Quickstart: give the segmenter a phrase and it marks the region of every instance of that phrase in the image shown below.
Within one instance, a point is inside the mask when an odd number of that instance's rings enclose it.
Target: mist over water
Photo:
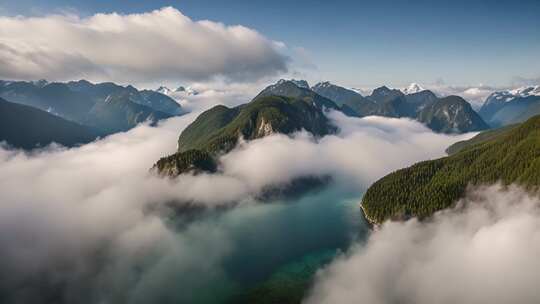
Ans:
[[[157,159],[174,151],[179,133],[200,113],[199,104],[205,109],[216,95],[191,101],[194,113],[165,121],[157,127],[142,125],[127,132],[113,135],[81,147],[69,149],[53,146],[32,153],[0,148],[0,284],[0,303],[214,303],[237,299],[284,281],[300,282],[294,291],[308,289],[307,280],[320,266],[329,262],[336,253],[347,250],[351,243],[364,240],[366,228],[359,207],[362,192],[376,179],[391,171],[421,160],[442,156],[447,145],[473,135],[451,136],[436,134],[415,121],[376,117],[350,118],[334,112],[327,115],[341,129],[338,134],[316,139],[303,131],[291,136],[275,135],[242,144],[221,159],[221,172],[217,174],[185,175],[174,181],[159,178],[149,173],[149,169]],[[261,202],[254,199],[263,187],[288,183],[300,176],[331,176],[333,181],[328,187],[293,200]],[[178,216],[172,211],[183,206],[168,203],[191,201],[203,211]],[[224,104],[237,104],[238,98],[233,96]],[[236,201],[234,206],[223,204]]]
[[[185,294],[180,293],[176,295],[180,300],[212,303],[221,302],[243,293],[248,289],[256,286],[271,277],[280,267],[295,262],[301,262],[306,257],[322,253],[331,255],[346,250],[353,241],[365,239],[367,228],[358,208],[359,193],[344,194],[337,186],[330,186],[320,192],[309,194],[297,200],[268,202],[263,204],[241,206],[224,212],[210,213],[185,227],[179,234],[206,231],[190,244],[202,256],[212,255],[207,251],[221,251],[222,255],[214,261],[214,273],[180,273],[175,281],[180,286],[189,286],[189,282],[200,281],[200,285]],[[171,292],[162,289],[161,293]],[[213,249],[212,244],[218,247]]]

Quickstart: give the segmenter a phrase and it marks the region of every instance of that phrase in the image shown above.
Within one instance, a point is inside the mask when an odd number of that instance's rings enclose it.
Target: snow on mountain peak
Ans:
[[[155,91],[162,94],[169,95],[171,92],[172,91],[168,88],[164,86],[161,86]]]
[[[418,84],[416,83],[411,83],[407,88],[403,88],[401,91],[405,94],[407,95],[417,93],[422,91],[425,90],[425,89]]]
[[[499,91],[492,93],[486,100],[485,104],[487,105],[491,103],[498,102],[510,102],[519,97],[540,96],[540,85],[535,85],[537,86],[521,87],[513,90],[509,90]]]
[[[525,87],[521,87],[517,89],[509,91],[511,94],[522,97],[533,96],[540,96],[540,85],[536,85],[536,86]]]

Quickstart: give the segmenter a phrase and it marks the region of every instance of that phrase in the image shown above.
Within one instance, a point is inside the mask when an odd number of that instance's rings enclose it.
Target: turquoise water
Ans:
[[[345,250],[355,241],[362,241],[367,234],[368,229],[359,208],[361,193],[347,193],[334,187],[329,187],[323,191],[305,196],[294,201],[278,201],[266,203],[251,204],[212,214],[201,218],[191,224],[199,230],[213,231],[209,234],[218,234],[215,240],[204,237],[193,238],[190,244],[203,249],[194,251],[202,255],[212,255],[224,247],[228,247],[213,260],[214,270],[220,270],[208,275],[194,271],[178,277],[179,283],[183,286],[194,286],[180,298],[178,302],[216,303],[231,302],[229,303],[251,302],[264,299],[270,302],[294,303],[300,298],[308,287],[315,271],[332,260],[335,255]],[[217,243],[215,248],[211,247],[213,243]],[[187,277],[189,281],[183,282]]]

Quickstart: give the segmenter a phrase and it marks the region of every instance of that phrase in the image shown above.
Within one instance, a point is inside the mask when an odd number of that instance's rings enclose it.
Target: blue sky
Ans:
[[[540,78],[540,1],[476,1],[394,1],[293,1],[221,1],[199,0],[163,1],[77,1],[55,0],[49,1],[19,0],[0,3],[3,15],[41,15],[62,11],[74,11],[84,17],[100,12],[119,12],[124,13],[145,12],[165,6],[173,6],[194,20],[207,19],[228,24],[239,24],[255,29],[270,39],[282,41],[291,48],[303,48],[317,68],[302,71],[313,79],[328,79],[351,86],[369,86],[383,84],[401,86],[410,82],[431,83],[442,80],[446,83],[460,85],[487,84],[499,86],[510,84],[517,77]]]

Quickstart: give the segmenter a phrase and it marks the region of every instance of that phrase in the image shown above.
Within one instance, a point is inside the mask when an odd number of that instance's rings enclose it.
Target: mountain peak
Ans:
[[[161,86],[155,91],[162,94],[168,95],[172,92],[168,87],[164,86]]]
[[[417,93],[425,90],[423,87],[416,83],[412,83],[406,88],[401,89],[402,92],[407,95]]]
[[[486,106],[495,103],[499,104],[502,103],[510,102],[520,97],[540,96],[540,85],[535,85],[537,86],[522,87],[512,90],[506,90],[498,91],[494,92],[488,96],[484,104]]]
[[[325,88],[333,86],[333,84],[329,81],[323,81],[325,82],[320,82],[316,84],[312,87],[312,89],[317,88]]]
[[[284,79],[281,79],[275,84],[280,85],[284,83],[289,82],[290,82],[301,88],[311,89],[307,81],[305,80],[300,80],[292,79],[288,80]]]
[[[44,79],[39,79],[41,80],[33,81],[32,82],[33,84],[38,87],[41,88],[45,86],[50,83],[48,81]]]

